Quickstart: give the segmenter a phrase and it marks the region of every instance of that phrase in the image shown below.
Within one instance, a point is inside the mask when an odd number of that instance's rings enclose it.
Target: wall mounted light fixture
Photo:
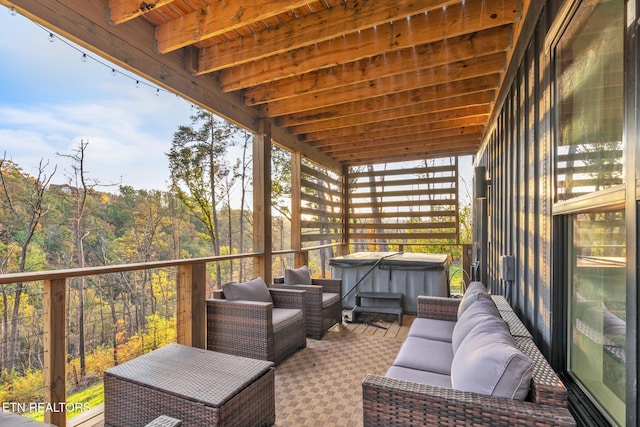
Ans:
[[[491,183],[491,180],[487,177],[486,166],[478,166],[474,168],[475,195],[476,199],[487,199],[488,187]]]

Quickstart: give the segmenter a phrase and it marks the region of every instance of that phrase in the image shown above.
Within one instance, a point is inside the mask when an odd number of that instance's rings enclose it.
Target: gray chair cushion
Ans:
[[[295,269],[285,269],[284,283],[290,285],[308,285],[312,284],[311,277],[307,266],[305,265]]]
[[[452,388],[451,381],[451,377],[447,375],[402,367],[396,366],[391,366],[388,370],[385,376],[390,378],[425,384],[434,386],[443,387],[451,389]]]
[[[393,365],[447,375],[450,375],[453,356],[451,344],[445,342],[413,337],[407,337],[402,345],[400,350],[397,355]]]
[[[240,283],[228,283],[223,286],[223,292],[226,299],[232,300],[256,301],[273,303],[271,295],[263,279],[259,277],[246,282]]]
[[[495,317],[501,319],[499,312],[494,302],[488,294],[480,294],[477,295],[477,299],[466,309],[458,319],[454,326],[451,341],[454,353],[457,352],[460,345],[467,335],[479,322],[487,317]]]
[[[521,352],[516,346],[505,323],[501,319],[489,317],[481,321],[471,330],[454,355],[451,368],[451,379],[453,388],[463,391],[479,393],[493,396],[523,400],[527,397],[533,372],[533,362],[531,358]]]
[[[482,282],[474,281],[469,284],[458,307],[457,317],[459,318],[466,309],[477,299],[479,294],[488,294],[487,290],[485,286]]]
[[[340,297],[338,293],[331,293],[325,292],[327,293],[322,293],[322,308],[326,308],[340,301]]]
[[[424,338],[438,341],[451,342],[454,327],[456,322],[435,319],[423,318],[416,318],[413,322],[409,330],[408,335],[413,337]]]
[[[303,314],[302,310],[298,309],[273,308],[272,313],[272,319],[274,334],[283,328],[299,322],[303,322]]]

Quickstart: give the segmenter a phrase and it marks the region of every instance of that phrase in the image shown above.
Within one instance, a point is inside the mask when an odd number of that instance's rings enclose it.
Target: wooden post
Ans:
[[[342,243],[338,249],[340,255],[347,255],[349,252],[349,242],[350,238],[349,233],[349,223],[350,219],[349,214],[349,180],[348,176],[349,168],[347,165],[344,165],[342,171],[342,210],[343,232],[343,236]]]
[[[196,264],[182,265],[178,266],[176,275],[177,291],[177,343],[185,345],[200,348],[206,348],[206,309],[205,305],[206,293],[206,263],[198,263]]]
[[[294,255],[294,267],[299,267],[307,263],[306,254],[301,254],[302,247],[301,232],[302,234],[301,225],[301,176],[302,156],[300,152],[293,152],[291,156],[291,248],[297,251]]]
[[[272,235],[271,212],[271,132],[270,123],[263,119],[258,124],[258,131],[253,140],[253,223],[254,252],[262,252],[263,256],[256,258],[256,264],[254,264],[254,274],[262,277],[268,285],[272,280]]]
[[[53,404],[66,402],[66,344],[65,329],[66,307],[65,301],[66,285],[66,279],[44,280],[44,402]],[[66,427],[66,413],[62,411],[45,411],[44,416],[45,422],[61,427]]]
[[[472,275],[471,266],[473,262],[473,252],[471,244],[462,244],[462,258],[463,278],[463,282],[468,285],[471,280]],[[469,281],[465,281],[464,271],[468,273],[467,280]],[[463,291],[467,288],[465,287]]]
[[[306,250],[301,250],[297,252],[296,252],[294,256],[294,266],[297,268],[304,265],[308,265],[308,251]]]

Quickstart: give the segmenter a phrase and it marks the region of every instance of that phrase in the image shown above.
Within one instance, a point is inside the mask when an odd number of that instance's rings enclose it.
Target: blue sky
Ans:
[[[70,170],[68,160],[55,153],[69,154],[77,148],[80,140],[89,141],[86,153],[86,168],[89,178],[103,185],[121,183],[139,189],[166,189],[169,174],[166,153],[170,147],[173,134],[181,124],[188,124],[192,108],[188,102],[162,89],[158,95],[156,86],[149,87],[144,82],[137,87],[135,75],[120,69],[113,75],[112,66],[104,60],[84,49],[77,50],[58,37],[51,43],[48,31],[18,14],[12,15],[6,7],[0,5],[0,155],[19,164],[25,172],[34,174],[41,159],[58,166],[53,182],[65,183]],[[102,188],[106,191],[118,191],[116,186]],[[83,52],[88,55],[87,61],[82,60]]]

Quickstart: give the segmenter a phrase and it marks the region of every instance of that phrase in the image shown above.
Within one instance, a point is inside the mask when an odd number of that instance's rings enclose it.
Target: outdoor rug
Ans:
[[[276,410],[276,427],[305,426],[362,426],[362,389],[361,384],[366,374],[384,374],[393,361],[403,341],[395,338],[359,335],[342,326],[336,326],[326,333],[322,340],[307,339],[307,348],[299,350],[276,367],[275,376]]]

